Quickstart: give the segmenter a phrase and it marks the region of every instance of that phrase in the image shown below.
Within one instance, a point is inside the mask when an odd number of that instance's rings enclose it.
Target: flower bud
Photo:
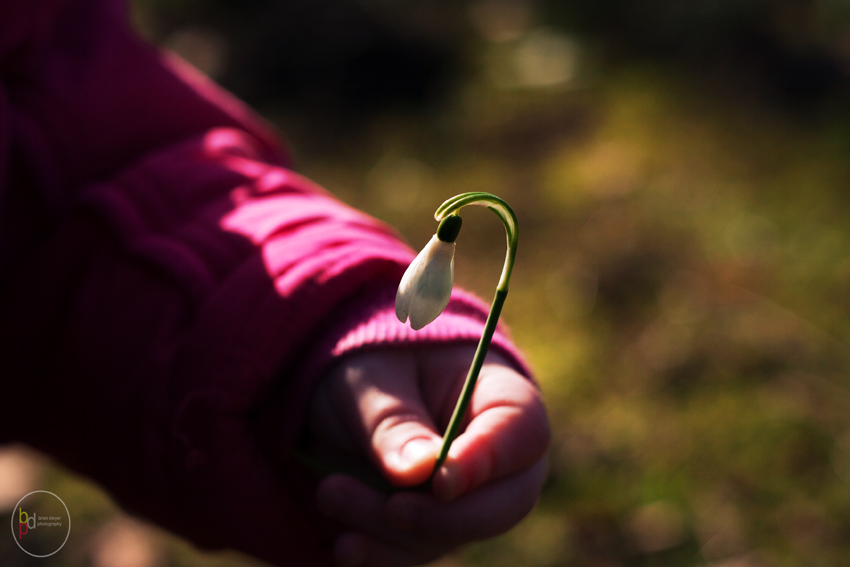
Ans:
[[[443,242],[435,234],[409,266],[403,276],[397,292],[395,308],[398,319],[403,323],[410,319],[411,328],[418,330],[435,320],[448,304],[453,286],[453,267],[455,242]]]

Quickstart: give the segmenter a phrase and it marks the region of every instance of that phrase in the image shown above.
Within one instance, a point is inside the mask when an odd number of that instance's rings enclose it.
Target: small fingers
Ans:
[[[454,540],[442,537],[424,537],[420,534],[397,528],[387,514],[387,503],[390,497],[386,494],[371,488],[346,475],[332,475],[321,481],[317,494],[317,505],[326,515],[346,525],[352,531],[341,536],[336,542],[334,554],[338,563],[342,566],[367,565],[386,566],[416,565],[430,561],[450,550],[454,545]]]
[[[545,476],[546,462],[545,457],[522,472],[490,483],[449,503],[439,502],[431,494],[404,491],[389,495],[371,488],[348,476],[334,474],[321,482],[317,495],[318,507],[330,517],[343,523],[353,531],[341,536],[335,547],[335,556],[341,566],[392,566],[415,565],[430,561],[467,542],[492,537],[505,532],[521,520],[534,506]]]
[[[429,547],[439,540],[443,543],[456,542],[456,538],[421,538],[419,534],[412,533],[387,515],[387,503],[392,497],[385,493],[370,487],[347,475],[337,474],[325,478],[320,484],[317,491],[317,505],[323,513],[353,529],[400,546],[412,548]],[[432,500],[431,495],[419,494]]]
[[[503,533],[515,525],[530,512],[536,502],[546,475],[546,458],[543,457],[526,470],[490,483],[449,503],[440,502],[430,495],[411,492],[400,492],[389,497],[385,507],[386,516],[391,525],[402,531],[435,541],[441,541],[457,545],[466,542],[489,538]]]

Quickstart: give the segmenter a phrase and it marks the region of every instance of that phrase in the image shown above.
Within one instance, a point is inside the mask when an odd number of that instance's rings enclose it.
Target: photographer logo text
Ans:
[[[58,552],[65,544],[70,534],[70,516],[67,506],[55,493],[40,490],[31,492],[23,497],[14,508],[12,516],[12,533],[19,548],[26,553],[34,557],[48,557]]]

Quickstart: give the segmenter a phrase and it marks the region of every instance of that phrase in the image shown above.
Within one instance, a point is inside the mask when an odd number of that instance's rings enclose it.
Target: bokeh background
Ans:
[[[286,135],[299,170],[355,206],[396,226],[416,249],[434,233],[433,211],[447,196],[478,189],[501,195],[515,207],[521,225],[518,263],[503,316],[535,369],[552,414],[554,433],[550,475],[537,510],[508,535],[469,547],[439,562],[440,566],[713,567],[846,566],[850,560],[850,46],[850,4],[841,0],[474,0],[134,0],[133,16],[143,35],[176,52],[247,101]],[[239,554],[202,555],[171,535],[123,515],[98,488],[21,446],[0,451],[0,509],[9,510],[27,489],[44,488],[61,494],[74,514],[72,536],[63,552],[47,561],[23,557],[8,537],[0,539],[0,564],[114,567],[258,566]],[[461,285],[489,299],[502,266],[504,235],[497,220],[484,209],[468,211],[458,246],[456,275]]]

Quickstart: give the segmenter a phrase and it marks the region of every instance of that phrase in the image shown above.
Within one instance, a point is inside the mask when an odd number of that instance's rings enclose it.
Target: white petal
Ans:
[[[419,278],[424,266],[430,243],[429,242],[410,264],[404,274],[399,285],[396,297],[395,309],[398,320],[403,323],[407,321],[410,307],[415,287],[414,282]]]
[[[435,236],[426,248],[428,251],[418,276],[410,283],[414,286],[409,307],[410,324],[414,330],[418,330],[430,323],[440,315],[449,302],[453,285],[453,261],[455,244],[441,241]]]
[[[413,287],[411,283],[422,270],[422,254],[423,250],[410,264],[404,272],[404,274],[401,278],[401,282],[398,286],[398,290],[395,295],[395,316],[403,323],[407,321],[407,315],[410,311],[410,303],[413,298]]]
[[[434,320],[445,308],[449,300],[453,283],[453,260],[455,244],[441,241],[435,235],[417,256],[407,269],[399,286],[396,298],[396,315],[401,322],[405,322],[409,315],[412,328],[418,330]]]

